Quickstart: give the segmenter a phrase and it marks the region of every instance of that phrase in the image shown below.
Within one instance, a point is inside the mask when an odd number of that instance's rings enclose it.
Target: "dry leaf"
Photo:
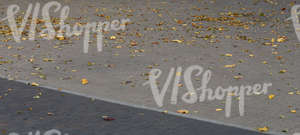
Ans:
[[[116,38],[116,36],[111,36],[110,38],[111,40],[115,40]]]
[[[137,46],[138,43],[135,41],[131,41],[130,45],[133,46]]]
[[[82,78],[84,79],[81,79],[81,84],[84,85],[88,84],[88,80],[86,78]]]
[[[278,38],[277,37],[277,42],[282,43],[280,42],[285,42],[287,38],[288,37],[283,36]]]
[[[234,76],[234,79],[238,79],[236,80],[241,79],[244,77],[240,75],[236,76]]]
[[[271,100],[275,98],[275,95],[273,94],[271,94],[267,97]]]
[[[39,99],[41,97],[38,95],[32,97],[35,99]]]
[[[46,62],[51,62],[55,60],[48,58],[47,58],[43,58],[43,61]]]
[[[280,73],[286,73],[288,71],[286,70],[280,70],[279,74]]]
[[[182,40],[172,40],[172,42],[181,43],[184,41]]]
[[[230,57],[232,57],[232,54],[226,53],[225,56]]]
[[[188,110],[183,109],[181,110],[177,110],[177,113],[186,114],[190,113],[189,112]]]
[[[33,82],[32,81],[31,86],[39,86],[39,84],[35,82]]]
[[[231,64],[233,65],[226,65],[223,67],[228,68],[232,68],[236,67],[236,64]]]
[[[216,110],[217,112],[222,111],[224,110],[220,108],[217,108]]]
[[[266,132],[270,129],[266,126],[262,128],[258,128],[258,131],[262,132]]]
[[[294,110],[290,110],[291,113],[296,113],[296,110],[292,109]]]
[[[112,117],[108,116],[102,116],[102,119],[106,121],[111,121],[116,120]]]
[[[123,47],[120,45],[116,46],[115,48],[119,49]]]
[[[65,40],[65,38],[66,37],[62,36],[57,35],[56,38],[58,40]]]

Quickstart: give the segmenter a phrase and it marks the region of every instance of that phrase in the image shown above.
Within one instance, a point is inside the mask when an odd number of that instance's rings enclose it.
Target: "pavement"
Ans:
[[[103,34],[103,52],[97,52],[95,35],[91,35],[91,45],[87,54],[83,53],[83,36],[73,37],[62,40],[46,40],[37,37],[33,42],[24,37],[21,43],[16,43],[8,30],[7,21],[1,22],[0,49],[1,62],[0,69],[0,74],[2,78],[36,84],[40,86],[64,91],[115,102],[121,103],[128,106],[138,106],[149,109],[166,111],[176,113],[180,110],[188,110],[188,115],[196,119],[216,122],[243,128],[257,130],[265,127],[268,132],[291,134],[300,131],[299,102],[300,73],[299,68],[299,43],[292,22],[286,20],[290,15],[290,8],[300,2],[296,0],[226,0],[191,0],[187,1],[175,0],[167,0],[163,1],[155,0],[116,0],[112,1],[108,0],[95,1],[83,0],[62,0],[60,4],[70,6],[70,14],[68,20],[69,24],[105,21],[128,18],[130,22],[124,31],[108,31]],[[205,70],[212,70],[212,76],[208,87],[215,89],[219,86],[223,87],[272,83],[266,94],[245,96],[245,115],[240,117],[239,108],[239,99],[234,97],[230,117],[225,117],[225,100],[215,100],[188,104],[180,99],[185,92],[187,88],[182,77],[180,81],[177,104],[171,104],[172,84],[167,91],[161,108],[156,103],[149,85],[143,85],[150,78],[146,75],[153,69],[161,69],[162,73],[157,83],[161,90],[171,68],[182,67],[184,72],[191,65],[199,65]],[[3,19],[6,15],[7,7],[12,4],[20,5],[20,11],[26,12],[28,4],[38,2],[43,6],[47,1],[28,0],[24,1],[10,0],[0,0],[0,15]],[[201,76],[193,76],[194,87],[198,88],[201,84]],[[59,13],[51,12],[51,16],[58,17]],[[83,85],[81,79],[87,79],[88,83]],[[41,30],[44,24],[40,23],[37,29]]]
[[[191,134],[192,135],[218,135],[222,134],[239,135],[263,135],[265,134],[254,131],[208,122],[191,119],[160,112],[136,108],[118,104],[75,95],[63,92],[61,92],[13,81],[9,81],[5,79],[0,79],[0,84],[7,84],[0,86],[0,94],[2,98],[0,100],[0,120],[1,118],[0,127],[1,135],[6,135],[13,132],[22,135],[30,132],[34,133],[38,131],[42,134],[50,130],[55,129],[63,134],[76,135],[88,134],[89,135],[139,135],[143,134],[148,135],[170,134],[175,135]]]

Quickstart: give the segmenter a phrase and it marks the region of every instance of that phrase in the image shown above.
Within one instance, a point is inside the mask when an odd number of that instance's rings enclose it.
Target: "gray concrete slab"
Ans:
[[[233,0],[171,1],[137,1],[131,0],[113,1],[105,0],[101,1],[65,0],[61,4],[70,6],[70,23],[83,22],[103,21],[109,18],[100,16],[110,16],[109,20],[127,18],[131,20],[125,31],[111,31],[104,34],[104,47],[102,52],[97,52],[95,40],[87,54],[83,54],[83,37],[74,37],[70,39],[61,41],[57,40],[43,40],[39,38],[35,41],[26,40],[19,44],[12,40],[7,42],[5,41],[13,36],[1,34],[2,39],[0,53],[3,58],[2,61],[9,61],[0,66],[2,77],[15,80],[23,80],[37,83],[43,86],[48,86],[121,102],[176,112],[181,109],[189,110],[189,115],[200,118],[213,120],[255,129],[266,126],[272,131],[278,132],[287,131],[289,135],[300,130],[299,113],[299,95],[297,95],[299,86],[299,44],[291,22],[284,20],[290,16],[290,9],[293,4],[298,4],[293,0],[280,1],[270,0],[241,0],[237,1]],[[185,69],[191,65],[198,65],[211,70],[213,74],[208,87],[215,88],[219,86],[227,87],[233,85],[240,85],[271,82],[273,84],[266,95],[247,96],[245,100],[245,116],[241,117],[238,112],[238,100],[234,100],[231,117],[226,119],[224,111],[216,111],[216,109],[224,108],[224,101],[210,101],[192,104],[186,104],[180,100],[176,105],[170,104],[171,88],[167,92],[163,107],[159,108],[155,102],[149,86],[143,86],[147,78],[144,74],[150,71],[149,67],[161,69],[163,73],[159,82],[161,87],[164,82],[170,68],[180,66]],[[11,4],[17,4],[21,6],[21,10],[25,12],[28,4],[38,2],[42,5],[48,1],[28,0],[24,1],[10,0],[1,0],[1,17],[5,17],[7,7]],[[185,85],[179,89],[179,97],[186,91]],[[277,42],[278,37],[287,36],[287,41]],[[85,85],[80,84],[82,78],[88,79],[89,83]],[[224,65],[230,65],[236,63],[236,68],[224,68]],[[198,88],[201,82],[195,77],[195,84]],[[271,101],[268,97],[269,94],[274,94],[275,98]],[[224,20],[224,17],[231,17],[234,21]],[[243,76],[242,80],[233,78],[238,75]],[[199,21],[199,16],[203,16],[207,18]],[[232,57],[225,57],[226,53],[232,54]],[[117,40],[111,40],[110,36],[115,36]],[[3,22],[0,26],[5,26],[8,22]],[[130,43],[134,41],[138,44],[134,46]],[[182,43],[174,42],[174,40],[184,41]],[[50,13],[55,17],[59,14]],[[290,111],[296,109],[296,114]],[[288,72],[280,73],[283,69]]]

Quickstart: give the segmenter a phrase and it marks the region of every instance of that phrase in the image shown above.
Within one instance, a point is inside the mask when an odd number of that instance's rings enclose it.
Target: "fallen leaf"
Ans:
[[[123,47],[120,45],[116,46],[115,48],[119,49]]]
[[[244,77],[240,75],[236,76],[234,76],[234,79],[238,79],[236,80],[241,79]]]
[[[88,84],[88,80],[86,78],[82,78],[84,79],[81,79],[81,84],[84,85]]]
[[[288,37],[283,36],[278,38],[277,37],[277,42],[282,43],[280,42],[285,42],[287,38]]]
[[[111,36],[110,38],[111,40],[115,40],[116,38],[116,36]]]
[[[106,121],[111,121],[116,120],[112,117],[108,116],[102,116],[102,119]]]
[[[234,55],[227,53],[226,52],[225,56],[230,57],[232,57]]]
[[[293,109],[289,111],[292,113],[296,113],[296,110]]]
[[[232,68],[236,67],[236,64],[231,64],[233,65],[226,65],[223,67],[228,68]]]
[[[51,62],[55,60],[48,58],[47,58],[43,58],[43,61],[46,62]]]
[[[55,114],[51,112],[48,112],[47,115],[49,116],[53,116]]]
[[[39,99],[41,97],[38,95],[32,97],[35,99]]]
[[[176,72],[176,76],[181,76],[181,72]]]
[[[280,70],[279,74],[280,73],[286,73],[288,71],[286,70]]]
[[[172,42],[181,43],[184,41],[182,40],[172,40]]]
[[[184,22],[181,20],[177,20],[178,25],[179,24],[183,24]]]
[[[65,40],[65,37],[61,35],[57,35],[56,38],[58,40]]]
[[[275,98],[275,95],[273,94],[271,94],[267,97],[271,100]]]
[[[217,108],[216,110],[217,112],[222,111],[224,110],[220,108]]]
[[[39,86],[39,84],[35,82],[33,82],[32,81],[31,86]]]
[[[137,46],[138,43],[135,41],[131,41],[130,45],[133,46]]]
[[[265,127],[259,128],[258,127],[258,131],[262,132],[266,132],[270,129],[266,126]]]
[[[190,113],[189,112],[188,110],[183,109],[181,110],[177,110],[177,113],[186,114]]]
[[[261,62],[264,64],[268,64],[268,62],[266,61]]]

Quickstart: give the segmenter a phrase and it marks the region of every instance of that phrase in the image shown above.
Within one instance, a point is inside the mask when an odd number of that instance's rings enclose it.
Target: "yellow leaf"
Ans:
[[[88,66],[92,66],[96,64],[95,62],[88,62]]]
[[[224,110],[220,108],[217,108],[216,110],[217,112],[222,111]]]
[[[273,94],[271,94],[267,97],[271,100],[275,98],[275,95]]]
[[[266,61],[261,62],[264,64],[268,64],[268,62]]]
[[[284,36],[277,38],[277,42],[281,42],[279,43],[284,42],[285,42],[287,38]]]
[[[275,42],[275,38],[272,38],[271,41],[273,44]]]
[[[36,99],[39,99],[40,97],[41,96],[37,95],[32,98]]]
[[[182,40],[172,40],[172,42],[182,43],[184,41]]]
[[[280,73],[286,73],[288,71],[286,70],[280,70],[279,74]]]
[[[258,128],[258,131],[262,132],[266,132],[270,129],[269,128],[265,126],[266,127],[260,128]]]
[[[39,84],[35,82],[32,82],[31,85],[34,86],[39,86]]]
[[[225,56],[230,57],[232,57],[234,55],[227,53],[226,52]]]
[[[176,86],[180,87],[183,87],[183,84],[181,83]]]
[[[65,37],[61,35],[57,35],[56,38],[58,40],[64,40],[65,38]]]
[[[131,41],[130,45],[133,46],[137,46],[138,43],[134,41]]]
[[[291,113],[296,113],[296,110],[290,110]]]
[[[181,110],[177,110],[178,113],[184,114],[188,114],[190,112],[187,110],[183,109]]]
[[[116,46],[115,48],[119,49],[123,47],[120,45]]]
[[[165,110],[161,113],[165,113],[165,114],[169,112],[166,110]]]
[[[83,85],[84,85],[88,84],[88,80],[85,78],[81,79],[82,86]]]
[[[110,38],[111,40],[115,40],[116,38],[116,36],[111,36]]]
[[[236,76],[234,76],[234,79],[238,79],[236,80],[241,79],[244,77],[240,75]]]
[[[176,76],[181,76],[181,72],[176,72]]]
[[[232,68],[236,67],[236,64],[231,64],[233,65],[226,65],[223,67],[228,68]]]
[[[45,62],[50,62],[55,60],[48,58],[47,58],[43,58],[44,63]]]

